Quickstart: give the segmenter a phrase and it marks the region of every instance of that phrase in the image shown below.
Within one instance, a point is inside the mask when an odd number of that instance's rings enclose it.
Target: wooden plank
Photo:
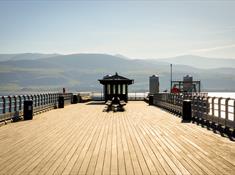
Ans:
[[[53,174],[53,173],[55,170],[63,160],[65,158],[60,158],[60,157],[63,152],[57,151],[53,156],[46,164],[47,165],[43,167],[39,173],[40,174],[45,174],[45,173],[49,174]],[[86,135],[86,131],[89,127],[88,125],[84,125],[82,126],[76,126],[76,130],[74,131],[70,137],[70,140],[65,143],[66,147],[60,150],[62,151],[69,146],[70,149],[73,145],[74,145],[81,135],[78,134],[83,132],[75,133],[77,132],[77,128],[79,128],[80,131],[84,130],[84,135]],[[90,125],[91,123],[90,127],[92,126],[93,122],[89,122]],[[44,161],[45,163],[45,160]]]
[[[233,142],[226,138],[212,132],[195,124],[189,123],[181,123],[181,119],[157,108],[140,101],[136,101],[127,103],[125,112],[102,112],[105,105],[89,105],[83,104],[69,105],[62,109],[52,110],[48,112],[37,115],[32,121],[28,121],[13,123],[0,127],[0,174],[109,174],[197,174],[232,174],[235,170],[235,147]]]
[[[87,148],[87,144],[86,143],[90,144],[88,143],[92,140],[91,139],[95,133],[98,127],[98,125],[94,125],[96,126],[91,126],[87,132],[87,133],[84,139],[80,141],[80,143],[78,147],[77,147],[70,160],[63,171],[62,175],[63,174],[70,174],[71,171],[73,167],[77,161],[79,159],[80,155],[83,155]],[[85,148],[84,152],[83,150],[83,148]],[[82,154],[81,154],[82,150],[83,152]]]
[[[108,137],[109,132],[111,128],[111,121],[110,123],[111,118],[109,116],[105,115],[104,117],[106,118],[107,123],[106,125],[104,137],[103,137],[101,145],[98,156],[97,162],[95,167],[94,174],[100,175],[101,173],[102,175],[103,169],[103,168],[105,157],[106,148]]]
[[[32,172],[30,173],[34,174],[34,173],[42,171],[43,167],[44,169],[43,171],[47,170],[45,169],[45,164],[47,165],[46,167],[50,168],[48,166],[52,164],[47,162],[51,160],[49,159],[53,159],[53,154],[50,158],[50,154],[46,154],[44,158],[42,157],[44,156],[41,156],[34,162],[32,167],[33,167]],[[87,124],[89,123],[92,124],[92,123],[88,118],[86,122],[86,119],[84,124],[83,122],[81,123],[73,126],[77,129],[78,128],[82,130],[86,131],[86,128],[89,128]],[[67,136],[66,132],[62,132],[65,134],[61,136],[63,137],[61,138],[64,138],[64,140]],[[74,133],[75,133],[73,129],[72,135],[73,133],[76,136]],[[81,132],[81,134],[87,134],[82,132]],[[73,143],[71,142],[67,142],[71,144]],[[79,135],[77,135],[81,137],[83,136]],[[61,154],[57,154],[58,156]],[[71,134],[70,139],[72,136]],[[52,161],[51,161],[52,163],[54,162]],[[76,140],[75,138],[74,140]],[[28,171],[30,171],[29,169]]]
[[[128,143],[124,127],[123,118],[126,117],[122,112],[121,118],[120,116],[119,121],[120,130],[122,138],[121,140],[123,148],[124,160],[125,160],[126,174],[130,174],[130,175],[134,174],[134,163],[132,161],[131,157],[131,153]],[[138,162],[135,164],[135,168],[136,174],[140,174],[142,173],[140,168]]]
[[[132,166],[133,166],[134,174],[142,174],[142,172],[139,161],[137,158],[137,157],[132,141],[131,143],[130,134],[128,132],[126,125],[125,119],[127,116],[125,113],[124,116],[122,119],[123,133],[124,133],[127,146],[128,147],[131,160]],[[127,173],[129,171],[131,171],[131,169],[127,169]],[[131,166],[126,166],[127,168]]]
[[[146,164],[145,160],[141,151],[134,135],[133,134],[131,129],[126,120],[126,119],[128,116],[124,118],[124,121],[125,131],[127,134],[127,138],[131,154],[132,158],[132,160],[134,168],[137,172],[134,173],[140,174],[140,172],[139,168],[141,168],[141,172],[144,174],[150,174],[149,170]]]
[[[110,127],[108,131],[107,138],[107,142],[105,148],[105,154],[104,161],[102,169],[102,174],[110,174],[111,172],[111,158],[112,138],[113,124],[113,120],[112,113],[109,114],[110,120],[110,124],[109,122]]]
[[[79,158],[73,167],[73,168],[70,173],[73,174],[85,174],[87,170],[87,168],[91,159],[91,157],[93,153],[95,146],[100,135],[102,135],[102,132],[101,132],[104,126],[103,121],[104,123],[104,118],[98,116],[96,117],[101,120],[96,121],[96,123],[95,124],[99,126],[95,132],[94,136],[89,138],[86,143],[84,147],[83,148],[82,152],[80,154]]]
[[[89,164],[87,168],[86,174],[94,174],[96,167],[97,163],[101,148],[102,144],[102,141],[106,139],[103,138],[105,138],[105,134],[107,133],[108,128],[107,124],[108,124],[107,118],[105,116],[103,124],[103,129],[101,133],[99,138],[96,143],[95,146],[93,153],[92,152],[91,158]]]
[[[129,120],[131,119],[129,118],[126,119],[126,120],[131,129],[131,134],[132,132],[134,137],[135,136],[139,149],[140,147],[140,152],[141,152],[145,162],[147,166],[150,173],[151,174],[158,174],[157,169],[155,167],[153,162],[152,161],[151,157],[148,152],[146,148],[146,145],[144,145],[142,140],[143,138],[140,134],[136,132],[136,129],[139,124],[141,124],[141,122],[137,122],[139,123],[137,125],[133,125],[133,122]],[[133,115],[137,116],[138,115],[134,113]],[[145,171],[144,174],[146,173]]]
[[[117,125],[116,127],[117,119],[117,115],[119,114],[115,113],[112,113],[113,123],[112,128],[113,126],[112,133],[112,139],[111,154],[111,166],[110,170],[111,170],[110,174],[113,175],[117,175],[118,173],[118,158],[117,154],[118,156],[117,149]]]
[[[117,152],[118,168],[118,174],[123,175],[127,174],[126,172],[126,168],[125,164],[126,164],[124,156],[125,153],[124,152],[122,140],[122,138],[120,126],[120,121],[119,121],[122,116],[122,113],[116,113],[119,115],[116,115],[116,132],[117,136],[116,134],[117,141],[116,139],[117,147]]]

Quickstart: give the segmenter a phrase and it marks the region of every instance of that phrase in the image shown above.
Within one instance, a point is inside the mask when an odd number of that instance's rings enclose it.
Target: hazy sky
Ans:
[[[120,54],[134,58],[157,58],[174,56],[188,54],[192,54],[212,57],[235,58],[235,1],[228,1],[224,0],[218,1],[207,0],[189,1],[139,1],[135,0],[131,1],[117,1],[113,0],[109,1],[52,1],[41,0],[9,1],[0,0],[0,53],[38,52],[47,53],[60,53],[64,54],[75,53],[99,53]]]

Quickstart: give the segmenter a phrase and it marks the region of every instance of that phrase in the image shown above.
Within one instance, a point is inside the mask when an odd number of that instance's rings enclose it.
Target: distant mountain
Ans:
[[[229,67],[235,68],[235,59],[226,59],[220,58],[222,59],[216,58],[211,58],[203,57],[192,55],[183,55],[185,56],[180,56],[169,58],[158,59],[158,61],[160,61],[167,62],[172,64],[183,65],[192,66],[197,68],[208,69],[214,68]]]
[[[0,61],[16,60],[33,60],[37,59],[46,58],[57,56],[60,54],[48,54],[32,53],[23,53],[21,54],[0,54]]]
[[[113,74],[117,72],[122,75],[134,79],[135,81],[134,85],[130,85],[130,91],[148,91],[149,75],[158,74],[160,78],[160,90],[169,89],[170,71],[169,63],[162,60],[153,60],[129,59],[120,55],[116,56],[105,54],[82,54],[60,55],[35,55],[31,57],[27,54],[25,58],[23,55],[16,55],[5,61],[0,62],[0,92],[5,91],[13,91],[19,89],[33,89],[31,90],[58,88],[66,87],[71,90],[86,91],[101,91],[102,87],[97,80],[108,74]],[[202,80],[202,89],[206,91],[235,91],[235,79],[232,75],[234,74],[235,70],[232,66],[229,68],[221,68],[205,69],[197,68],[196,68],[191,65],[174,64],[173,71],[173,80],[182,80],[182,77],[188,74],[193,76],[195,80]],[[196,57],[190,59],[196,59]],[[16,60],[12,58],[17,58]]]

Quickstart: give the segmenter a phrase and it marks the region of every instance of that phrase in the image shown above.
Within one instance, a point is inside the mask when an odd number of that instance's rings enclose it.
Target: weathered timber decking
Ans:
[[[0,174],[103,174],[107,175],[112,174],[234,174],[235,170],[235,143],[230,140],[201,127],[191,123],[181,123],[181,119],[153,106],[149,106],[143,102],[129,102],[125,108],[125,112],[110,113],[102,112],[104,105],[95,105],[79,104],[67,106],[63,109],[54,110],[35,116],[32,121],[24,121],[10,124],[0,127]]]

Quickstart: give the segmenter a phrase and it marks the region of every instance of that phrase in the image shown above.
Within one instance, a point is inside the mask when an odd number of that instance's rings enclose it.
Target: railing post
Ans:
[[[23,96],[23,101],[27,100],[26,99],[26,96],[24,94]]]
[[[229,114],[229,110],[228,107],[230,98],[226,98],[225,103],[225,127],[228,127],[226,125],[228,118]]]
[[[149,105],[153,105],[153,95],[150,95],[149,98]]]
[[[196,111],[197,109],[196,115],[198,116],[196,116],[199,120],[200,117],[199,112],[200,114],[199,110],[200,106],[199,108],[200,104],[200,96],[197,96],[197,102]]]
[[[210,110],[210,106],[209,101],[210,97],[207,96],[206,99],[206,107],[207,109],[206,113],[209,114]]]
[[[58,107],[60,108],[64,108],[64,96],[59,96],[58,103],[59,101]]]
[[[196,97],[197,96],[193,96],[192,99],[192,105],[191,103],[192,109],[192,117],[195,118],[195,110],[196,108],[195,109],[196,103],[195,105],[196,101],[195,103],[196,99],[195,101]]]
[[[40,107],[40,95],[38,93],[37,98],[37,103],[36,101],[38,107],[39,105]]]
[[[43,105],[45,105],[46,101],[45,94],[42,94],[43,98]]]
[[[22,99],[21,95],[17,96],[19,97],[19,112],[22,108]]]
[[[45,97],[45,94],[42,94],[43,98],[43,105],[45,105],[45,99],[46,101]]]
[[[216,97],[212,97],[212,115],[213,117],[215,113],[214,112],[215,108],[214,103]]]
[[[43,107],[44,103],[44,94],[41,94],[41,104]]]
[[[43,97],[41,93],[40,95],[40,106],[44,105],[43,104]]]
[[[52,97],[52,103],[55,104],[55,99],[54,101],[55,95],[53,92]]]
[[[234,135],[235,133],[235,100],[233,100],[234,104],[233,102],[233,123]]]
[[[222,98],[221,96],[218,100],[218,118],[221,118],[221,102]]]
[[[7,112],[11,112],[12,111],[11,107],[12,109],[12,101],[11,96],[8,96],[9,104],[8,103],[9,107],[9,111]]]
[[[50,94],[49,93],[50,99],[50,105],[52,102],[52,96],[54,95]]]
[[[47,95],[46,93],[47,99],[47,104],[50,104],[50,97],[49,99],[50,95],[49,92]]]
[[[30,95],[32,101],[34,102],[34,96],[32,95]]]
[[[48,93],[48,104],[52,103],[51,102],[51,95],[52,94]]]
[[[48,105],[49,100],[48,96],[50,95],[46,94],[45,93],[46,101],[46,105]]]
[[[24,109],[23,114],[24,112],[23,116],[24,114],[24,120],[32,120],[33,118],[33,101],[31,100],[28,100],[24,101]]]
[[[186,99],[188,100],[183,100],[183,104],[182,109],[183,107],[182,113],[183,113],[182,117],[183,121],[191,121],[192,117],[192,111],[191,104],[191,100]]]
[[[51,102],[54,104],[55,103],[54,98],[55,98],[55,94],[53,93],[51,97],[52,102],[51,100]]]
[[[47,95],[43,94],[43,100],[44,98],[43,103],[44,106],[46,103],[46,96]]]
[[[38,106],[37,105],[37,95],[34,95],[34,99],[33,104],[34,102],[34,107]]]
[[[17,100],[16,96],[13,96],[14,100],[14,112],[18,111],[17,110]]]
[[[6,113],[6,101],[4,96],[2,96],[3,108],[3,113]]]
[[[203,99],[202,97],[203,103],[203,117],[207,120],[208,120],[208,114],[207,116],[208,112],[208,106],[209,98],[203,95]],[[206,122],[207,122],[208,121],[206,121]]]

